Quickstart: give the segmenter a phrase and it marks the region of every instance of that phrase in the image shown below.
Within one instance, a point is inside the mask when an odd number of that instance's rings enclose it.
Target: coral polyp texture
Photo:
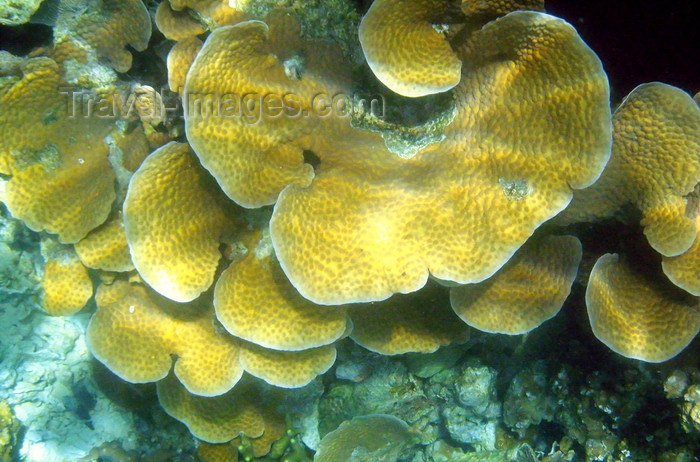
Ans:
[[[286,279],[279,265],[274,258],[269,237],[257,232],[248,238],[247,255],[239,261],[233,263],[222,273],[217,282],[213,301],[218,319],[231,334],[261,346],[273,349],[295,351],[318,347],[332,343],[342,337],[349,328],[345,308],[318,306],[303,298]]]
[[[336,350],[334,345],[328,345],[296,351],[285,351],[268,349],[252,344],[246,344],[241,350],[240,362],[244,369],[252,375],[262,379],[272,385],[285,388],[297,388],[306,385],[318,375],[325,373],[334,364],[336,357]]]
[[[132,271],[134,267],[128,247],[124,228],[122,211],[118,211],[111,216],[101,225],[75,244],[75,250],[82,263],[87,267],[106,271],[121,272]]]
[[[100,59],[105,60],[112,67],[119,72],[126,72],[131,68],[132,54],[125,47],[130,46],[139,51],[143,51],[147,47],[151,34],[151,21],[147,9],[141,0],[91,0],[82,5],[76,5],[70,9],[63,9],[57,19],[55,43],[56,48],[66,47],[80,50],[88,54],[93,52]]]
[[[461,72],[461,62],[450,46],[444,34],[435,29],[430,21],[445,14],[449,3],[442,0],[376,0],[361,21],[359,35],[365,57],[369,65],[379,80],[392,90],[402,95],[415,97],[449,90],[459,83]]]
[[[384,355],[393,355],[411,352],[432,353],[442,346],[457,343],[464,343],[469,337],[469,329],[455,315],[450,309],[445,296],[441,297],[441,288],[433,287],[425,289],[418,294],[398,295],[380,303],[370,304],[350,305],[349,312],[353,325],[351,338],[357,343],[367,349]]]
[[[469,19],[473,20],[478,19],[483,21],[490,20],[513,11],[522,10],[538,11],[545,12],[544,0],[500,0],[494,1],[462,0],[460,8],[463,14]]]
[[[604,218],[619,214],[624,206],[631,205],[641,212],[641,223],[650,245],[665,257],[672,257],[685,253],[693,244],[697,235],[695,220],[697,204],[689,197],[700,180],[700,109],[691,96],[679,89],[662,83],[655,82],[641,85],[628,95],[615,112],[613,120],[613,145],[611,159],[599,181],[592,187],[575,193],[575,199],[559,220],[571,222]]]
[[[514,12],[487,25],[463,45],[462,55],[471,66],[453,92],[456,116],[445,129],[443,141],[428,146],[409,158],[399,158],[374,139],[374,146],[364,143],[345,155],[318,153],[322,165],[309,187],[293,184],[282,190],[270,223],[273,245],[284,271],[301,294],[317,303],[328,304],[382,300],[397,292],[412,292],[424,286],[429,274],[439,279],[463,283],[479,282],[489,277],[505,263],[539,225],[562,210],[572,198],[572,188],[584,188],[596,180],[609,156],[610,128],[607,81],[597,58],[567,23],[547,15],[530,12]],[[495,56],[511,56],[507,61],[492,62]]]
[[[124,204],[124,224],[126,237],[135,267],[146,282],[163,295],[179,302],[191,301],[212,284],[216,268],[221,255],[218,249],[222,236],[233,227],[226,213],[220,190],[197,162],[189,146],[183,143],[172,142],[153,152],[143,163],[131,179]]]
[[[173,46],[169,52],[167,57],[168,77],[169,88],[173,91],[181,94],[184,87],[187,73],[191,65],[202,46],[202,41],[195,37],[189,37],[180,41]]]
[[[43,279],[43,295],[42,305],[45,311],[52,315],[62,315],[73,314],[84,307],[93,294],[93,287],[87,270],[78,257],[73,249],[47,240],[42,247],[45,259]]]
[[[313,177],[313,168],[304,162],[303,150],[312,144],[308,137],[314,134],[315,121],[302,115],[315,111],[310,105],[318,94],[332,95],[350,90],[341,84],[349,80],[331,69],[335,61],[322,53],[322,45],[311,54],[312,43],[301,43],[293,37],[298,25],[293,17],[281,14],[269,25],[256,19],[217,29],[208,37],[188,73],[184,92],[187,137],[203,166],[212,173],[228,196],[244,207],[257,207],[274,203],[280,191],[289,184],[307,185]],[[303,79],[295,75],[294,60],[306,55],[303,67]]]
[[[581,243],[574,236],[548,236],[534,238],[523,246],[494,276],[481,283],[451,288],[451,304],[456,313],[469,325],[486,332],[503,333],[514,335],[529,332],[558,313],[570,291],[571,286],[575,278],[582,255]]]
[[[178,41],[197,36],[205,32],[206,28],[188,11],[174,11],[171,6],[169,1],[165,0],[159,4],[155,16],[155,22],[158,29],[167,39]]]
[[[580,446],[591,460],[604,460],[585,436],[588,407],[607,408],[600,395],[579,406],[569,401],[585,375],[567,377],[568,367],[523,369],[533,351],[575,342],[587,353],[607,347],[622,356],[657,363],[679,355],[700,330],[700,106],[683,90],[657,82],[640,85],[611,113],[609,83],[600,60],[568,22],[545,13],[542,0],[374,0],[361,21],[357,1],[249,0],[47,0],[30,21],[51,26],[54,34],[24,58],[0,51],[0,221],[1,252],[40,282],[41,288],[17,290],[1,265],[0,294],[40,302],[45,313],[84,320],[85,342],[69,339],[139,394],[144,390],[203,443],[195,450],[202,460],[311,460],[304,441],[321,461],[471,460],[515,454],[536,441],[529,425],[551,420],[577,442],[542,439],[554,452]],[[531,387],[569,397],[551,405],[498,402],[503,370],[518,377],[510,395],[517,398]],[[600,342],[569,334],[572,311],[584,316],[584,291],[591,329]],[[32,230],[34,249],[3,224],[9,213]],[[0,8],[0,22],[25,22],[36,6],[27,1],[23,13]],[[65,397],[55,398],[78,417],[89,413]],[[487,350],[498,342],[514,346],[512,355]],[[596,237],[594,231],[611,223],[610,233]],[[66,388],[78,394],[80,376]],[[0,368],[1,383],[15,378]],[[162,34],[151,36],[152,21]]]
[[[593,333],[614,351],[625,356],[651,362],[660,362],[670,359],[687,346],[700,330],[700,305],[697,297],[672,291],[646,278],[615,254],[606,254],[599,258],[591,273],[586,293],[586,303]]]
[[[176,357],[173,370],[176,376],[190,392],[202,396],[215,396],[230,390],[238,381],[244,371],[279,387],[301,387],[328,370],[335,360],[336,353],[334,344],[296,351],[273,350],[243,341],[230,335],[217,322],[212,308],[204,299],[184,305],[159,296],[141,285],[119,280],[110,286],[102,284],[96,298],[98,310],[91,319],[87,334],[88,345],[95,356],[117,375],[130,382],[137,383],[158,381],[167,375]]]
[[[32,229],[38,231],[44,230],[57,234],[62,242],[73,243],[84,237],[89,231],[105,221],[116,197],[114,187],[116,176],[108,159],[108,146],[102,139],[115,128],[113,120],[71,117],[67,109],[67,93],[61,94],[61,82],[58,66],[50,58],[38,57],[21,62],[0,84],[0,122],[5,134],[0,142],[0,172],[11,177],[7,184],[3,201],[14,216],[21,219]]]
[[[264,420],[258,407],[254,403],[258,401],[255,390],[249,386],[244,385],[224,394],[210,398],[201,397],[188,392],[176,378],[169,376],[163,380],[159,381],[157,387],[159,400],[164,409],[173,417],[185,423],[194,436],[211,443],[218,443],[230,441],[241,434],[254,438],[262,435],[265,429]]]
[[[94,355],[114,372],[127,381],[136,383],[157,381],[165,377],[173,365],[172,355],[178,355],[173,372],[190,392],[204,396],[214,396],[230,390],[239,380],[243,372],[238,360],[240,347],[231,339],[217,333],[214,326],[212,313],[189,306],[180,306],[163,298],[160,303],[141,286],[132,286],[122,280],[110,286],[102,285],[97,296],[98,310],[92,318],[87,333],[88,344]]]
[[[692,247],[682,254],[672,257],[664,257],[662,263],[663,271],[672,282],[695,296],[700,296],[700,271],[697,270],[700,268],[700,238],[696,237]],[[700,215],[695,218],[696,227],[696,231],[700,236]]]

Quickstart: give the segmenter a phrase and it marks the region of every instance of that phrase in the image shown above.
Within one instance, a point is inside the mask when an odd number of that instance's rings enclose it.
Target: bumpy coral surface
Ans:
[[[700,181],[700,108],[688,94],[677,88],[656,82],[641,85],[628,95],[613,116],[613,152],[609,163],[600,179],[593,187],[577,192],[570,208],[565,211],[561,219],[565,221],[595,219],[610,216],[621,211],[623,206],[631,204],[641,211],[645,235],[652,247],[664,256],[675,256],[686,252],[694,242],[697,234],[692,207],[687,197]]]
[[[280,191],[290,183],[308,184],[313,176],[313,169],[303,161],[303,146],[295,142],[297,138],[314,133],[314,120],[301,116],[317,110],[310,105],[317,94],[331,95],[349,91],[347,77],[332,69],[341,66],[319,49],[312,50],[313,43],[300,44],[298,39],[294,40],[295,20],[279,14],[269,26],[261,21],[246,21],[233,26],[219,28],[211,34],[197,56],[187,77],[184,96],[186,103],[186,126],[188,139],[203,165],[213,174],[227,195],[242,206],[257,207],[274,203]],[[292,72],[295,55],[304,56],[303,79],[287,73]],[[281,99],[288,93],[295,100]],[[290,70],[285,69],[285,62],[289,62]]]
[[[535,441],[533,426],[555,421],[570,433],[598,431],[596,438],[574,437],[593,461],[609,456],[608,443],[623,451],[626,444],[599,422],[571,426],[544,397],[547,386],[524,386],[549,373],[536,367],[520,370],[536,333],[502,341],[521,344],[510,355],[487,351],[489,366],[474,360],[468,348],[485,344],[489,337],[470,328],[514,335],[530,332],[557,314],[571,291],[582,306],[583,285],[593,333],[616,353],[654,363],[673,357],[694,339],[700,326],[697,300],[699,107],[681,90],[659,83],[641,85],[611,116],[608,83],[600,61],[567,22],[543,13],[542,1],[375,0],[360,25],[358,8],[347,3],[288,0],[280,10],[273,1],[173,0],[146,3],[139,0],[60,1],[51,43],[23,58],[0,53],[0,197],[14,215],[38,232],[57,235],[62,253],[45,252],[43,306],[51,314],[72,313],[88,303],[99,278],[86,344],[97,359],[131,385],[154,381],[162,407],[201,440],[227,446],[202,446],[202,458],[309,460],[300,438],[318,450],[316,460],[397,460],[408,445],[420,440],[416,460],[466,460],[517,457],[535,460],[529,445],[571,454],[565,439]],[[664,262],[648,274],[624,262],[649,255],[602,255],[586,279],[586,273],[615,235],[582,250],[580,241],[592,243],[583,221],[624,214],[630,204],[641,211],[645,234]],[[323,416],[307,409],[302,432],[279,414],[293,391],[311,384],[306,406],[316,406],[321,393]],[[353,36],[340,46],[328,12],[339,5]],[[503,411],[498,393],[514,375],[522,388],[510,390],[510,410]],[[521,405],[531,391],[538,397],[541,410]],[[539,329],[563,331],[561,315]],[[357,93],[370,87],[386,93],[375,98]],[[151,33],[151,20],[173,44]],[[167,69],[170,91],[159,92]],[[661,269],[686,293],[664,281]],[[337,426],[358,414],[396,413],[361,417]],[[317,378],[330,370],[338,380]],[[574,200],[562,218],[548,223]],[[585,277],[575,280],[580,260]],[[609,407],[601,393],[596,406]],[[331,370],[340,352],[344,362]],[[183,103],[165,111],[166,102]],[[694,418],[697,407],[682,411]]]
[[[88,60],[93,53],[99,59],[105,61],[118,72],[126,72],[131,68],[132,54],[125,49],[128,45],[141,52],[147,47],[151,34],[151,23],[150,16],[142,0],[90,0],[82,4],[73,1],[72,8],[62,8],[56,21],[54,53],[71,60],[78,58],[81,54]],[[74,51],[78,51],[77,57]]]
[[[376,76],[388,87],[399,94],[415,97],[449,90],[459,83],[461,72],[461,62],[450,46],[445,36],[434,28],[431,19],[441,16],[442,10],[447,8],[447,2],[440,0],[424,0],[420,1],[402,0],[379,0],[374,2],[360,24],[359,34],[365,57]]]
[[[115,127],[112,120],[72,114],[70,93],[62,90],[58,66],[51,59],[39,57],[23,61],[16,70],[18,75],[12,75],[2,81],[0,93],[0,125],[5,133],[0,144],[0,173],[11,175],[3,201],[14,216],[20,218],[33,230],[45,230],[57,234],[63,242],[76,242],[106,219],[115,198],[114,183],[116,176],[108,160],[108,146],[102,140]],[[73,110],[80,110],[74,105]]]
[[[84,307],[93,294],[93,287],[87,270],[73,250],[73,248],[54,249],[45,253],[45,259],[43,279],[43,307],[46,312],[53,315],[62,315],[73,314]],[[61,247],[49,245],[44,247]]]
[[[187,73],[191,65],[202,46],[202,42],[196,37],[190,37],[175,44],[171,49],[168,54],[167,60],[169,88],[173,91],[181,94],[184,86]]]
[[[265,430],[263,417],[255,403],[257,399],[254,389],[244,386],[239,387],[227,393],[211,398],[206,398],[189,393],[176,378],[171,375],[158,382],[158,397],[161,404],[167,413],[186,424],[194,436],[211,443],[227,442],[242,433],[250,437],[260,437]]]
[[[96,298],[98,309],[88,327],[87,340],[92,353],[116,374],[128,381],[137,383],[158,381],[168,374],[175,358],[174,373],[190,392],[202,396],[216,396],[230,390],[246,371],[274,385],[282,387],[300,387],[309,383],[314,377],[327,371],[335,361],[336,351],[333,344],[296,351],[281,351],[264,348],[231,336],[216,322],[212,307],[202,300],[186,305],[178,304],[151,292],[141,285],[119,280],[110,286],[102,285]]]
[[[614,351],[625,356],[652,362],[664,361],[674,356],[689,344],[700,330],[700,305],[697,297],[676,293],[653,282],[621,260],[619,256],[614,254],[607,254],[600,257],[591,273],[586,293],[586,303],[593,333]]]
[[[585,187],[597,178],[609,154],[609,115],[607,105],[607,84],[597,61],[568,25],[549,16],[529,12],[515,12],[489,24],[467,43],[463,55],[475,64],[453,91],[458,114],[445,131],[444,142],[430,145],[409,159],[399,158],[371,139],[352,133],[359,144],[349,149],[341,146],[327,155],[317,150],[322,165],[310,186],[290,185],[281,192],[270,223],[274,247],[285,273],[302,295],[318,303],[328,304],[380,300],[398,292],[411,292],[423,287],[429,274],[437,278],[462,283],[482,281],[502,266],[542,222],[568,205],[574,187]],[[512,53],[513,60],[501,66],[487,65],[492,53]],[[587,114],[584,125],[568,123],[566,112]]]
[[[520,10],[544,11],[544,0],[495,0],[487,1],[461,0],[461,11],[469,18],[492,19],[499,16],[504,15],[510,12]]]
[[[155,16],[155,22],[160,32],[168,39],[178,41],[196,36],[205,32],[206,28],[200,23],[187,11],[174,11],[171,6],[169,1],[165,0],[159,4]]]
[[[353,323],[351,338],[357,343],[367,349],[385,355],[392,355],[410,352],[432,353],[442,346],[454,343],[464,343],[469,337],[468,326],[463,325],[449,308],[446,297],[442,297],[440,288],[431,287],[418,294],[398,295],[378,304],[354,305],[348,310]]]
[[[218,250],[221,237],[232,225],[226,214],[219,190],[197,163],[192,151],[187,144],[171,142],[152,153],[132,177],[124,204],[124,226],[127,240],[134,264],[145,281],[163,295],[180,302],[191,301],[212,284],[216,267],[221,256]]]
[[[237,448],[230,444],[221,444],[201,442],[197,449],[197,456],[200,461],[205,462],[239,462],[239,452]]]
[[[700,260],[700,217],[700,183],[698,183],[692,193],[685,197],[687,203],[686,210],[686,214],[690,219],[694,218],[696,229],[696,237],[692,246],[685,252],[677,256],[662,258],[662,267],[664,272],[673,283],[696,296],[700,296]]]
[[[106,271],[123,272],[133,270],[134,267],[128,247],[124,228],[122,211],[118,211],[108,218],[106,222],[92,231],[84,238],[75,244],[75,250],[82,263],[87,267]]]
[[[577,272],[582,253],[581,245],[577,238],[570,236],[549,236],[534,238],[518,251],[512,259],[491,278],[481,283],[451,288],[451,301],[453,309],[467,324],[486,332],[503,333],[514,335],[529,332],[558,313],[569,293]]]
[[[279,265],[274,258],[269,236],[262,237],[260,233],[253,233],[248,240],[247,255],[241,260],[233,263],[222,273],[217,282],[213,302],[216,309],[217,318],[231,334],[264,347],[280,350],[302,350],[327,345],[339,339],[351,327],[347,322],[346,309],[339,307],[330,307],[318,306],[301,297],[286,279]]]
[[[164,300],[156,301],[142,286],[130,286],[122,280],[111,286],[102,286],[97,296],[98,310],[92,318],[88,330],[88,344],[94,355],[118,375],[128,381],[137,383],[157,381],[167,376],[173,364],[172,354],[177,356],[174,372],[190,392],[205,396],[213,396],[228,391],[241,377],[243,370],[238,364],[239,347],[233,340],[217,333],[212,322],[212,316],[205,311],[198,311],[192,307],[181,307]]]

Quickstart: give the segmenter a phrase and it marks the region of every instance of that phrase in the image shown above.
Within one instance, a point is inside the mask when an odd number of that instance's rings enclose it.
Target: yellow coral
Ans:
[[[124,380],[134,383],[158,381],[169,373],[173,363],[172,355],[176,355],[174,373],[190,392],[204,396],[215,396],[230,390],[239,380],[243,371],[238,361],[239,347],[233,339],[218,332],[213,323],[213,313],[199,307],[177,305],[165,300],[154,300],[155,295],[149,294],[144,287],[117,280],[112,286],[101,286],[97,298],[98,310],[92,317],[87,330],[87,341],[93,355]]]
[[[251,374],[264,380],[272,385],[287,388],[297,388],[308,384],[318,375],[325,373],[334,364],[336,357],[336,350],[334,345],[329,345],[298,351],[279,351],[263,348],[253,344],[247,344],[242,347],[239,360],[244,369]]]
[[[132,54],[124,48],[128,45],[139,51],[146,50],[151,34],[151,23],[150,16],[142,0],[102,0],[87,3],[83,11],[77,14],[69,10],[60,15],[55,29],[54,57],[59,60],[75,59],[73,50],[80,50],[86,53],[95,53],[101,60],[105,61],[118,72],[126,72],[131,68]]]
[[[645,277],[640,271],[636,271],[616,254],[606,254],[599,258],[591,273],[586,292],[586,302],[589,318],[594,335],[614,351],[624,356],[651,362],[660,362],[670,359],[688,345],[700,330],[700,307],[699,298],[674,292]]]
[[[169,83],[176,92],[185,87],[187,135],[201,161],[233,201],[248,208],[276,204],[271,225],[272,240],[247,238],[248,255],[231,263],[218,279],[211,307],[210,289],[239,209],[227,203],[186,144],[170,143],[151,155],[132,178],[124,207],[126,231],[122,233],[118,215],[98,228],[99,218],[84,225],[85,217],[105,217],[118,195],[100,194],[120,186],[140,162],[140,154],[116,164],[117,141],[102,142],[112,122],[55,123],[55,114],[43,114],[36,147],[25,133],[0,144],[0,170],[12,177],[8,205],[20,190],[26,203],[36,202],[32,189],[65,201],[97,203],[102,214],[90,210],[58,215],[65,229],[39,221],[35,228],[54,230],[67,242],[76,242],[76,249],[90,266],[111,270],[129,269],[127,242],[142,278],[161,294],[184,305],[165,300],[142,285],[117,279],[97,293],[98,309],[88,327],[88,343],[95,356],[127,381],[158,381],[158,396],[167,412],[185,423],[195,436],[213,442],[226,441],[242,433],[255,439],[256,456],[264,454],[280,428],[267,424],[254,389],[240,380],[245,371],[278,387],[301,387],[330,368],[336,357],[335,341],[351,332],[345,309],[313,305],[382,300],[396,293],[420,290],[430,275],[450,281],[479,283],[452,291],[455,310],[471,324],[490,331],[526,332],[556,313],[569,290],[582,249],[573,237],[536,240],[511,257],[540,225],[567,205],[574,189],[588,186],[597,178],[609,155],[610,135],[607,82],[599,62],[566,22],[534,12],[511,13],[472,34],[453,51],[432,23],[443,1],[376,0],[362,24],[363,47],[371,66],[411,96],[453,88],[454,116],[434,143],[402,157],[387,147],[382,133],[358,128],[356,119],[320,116],[316,96],[350,92],[352,85],[342,62],[322,44],[299,39],[298,27],[287,13],[215,29],[239,18],[226,0],[170,0],[159,5],[156,21],[170,38],[191,37],[172,49],[168,59]],[[397,296],[380,305],[349,308],[357,326],[352,338],[361,345],[384,354],[434,350],[447,343],[466,340],[468,330],[443,303],[435,306],[432,291],[415,296]],[[109,60],[117,71],[130,68],[131,56],[123,46],[145,47],[146,29],[140,0],[99,2],[114,14],[100,25],[102,12],[77,20],[74,35],[87,43],[86,48],[64,35],[53,55],[85,59],[93,52]],[[378,454],[391,458],[411,437],[403,423],[388,416],[368,416],[341,427],[322,441],[316,460],[347,460],[352,455]],[[587,295],[594,331],[620,351],[630,351],[614,342],[638,326],[636,315],[626,316],[630,301],[605,285],[611,277],[598,262]],[[13,71],[2,83],[0,94],[11,108],[38,106],[32,98],[58,83],[56,63],[34,60],[19,64],[24,80]],[[679,307],[665,300],[654,305],[660,312],[640,317],[653,330],[667,318],[697,332],[697,301]],[[465,16],[487,17],[541,2],[461,2]],[[681,204],[648,209],[645,219],[650,236],[682,215]],[[678,348],[689,334],[639,347],[639,332],[630,334],[633,354],[641,349],[645,359]],[[78,201],[75,191],[57,188],[47,178],[68,164],[65,182],[97,194]],[[64,129],[70,143],[94,153],[95,165],[79,156],[80,149],[51,145]],[[633,329],[609,321],[616,309],[633,321]],[[140,104],[141,119],[153,126],[164,120],[148,116],[150,105]],[[0,115],[0,122],[33,130],[35,125]],[[204,45],[191,35],[214,29]],[[223,107],[226,97],[254,95]],[[532,277],[549,282],[532,291]],[[524,302],[518,309],[505,305],[504,299]],[[53,259],[47,263],[47,275],[55,274]],[[273,99],[288,93],[300,100]],[[52,202],[41,213],[61,209]],[[124,25],[127,12],[137,20]],[[639,282],[630,277],[625,291]],[[153,89],[134,85],[135,93]],[[29,99],[11,99],[24,91]],[[46,306],[61,305],[47,297]],[[273,101],[254,98],[272,94]]]
[[[448,6],[444,0],[375,0],[360,24],[359,33],[360,40],[365,57],[372,70],[379,80],[392,90],[402,95],[415,97],[449,90],[459,83],[461,72],[461,62],[450,46],[443,34],[437,31],[432,23]]]
[[[467,324],[480,330],[493,333],[503,333],[513,335],[529,332],[557,314],[570,292],[571,286],[575,278],[582,255],[582,247],[578,239],[572,236],[549,236],[534,238],[526,243],[495,275],[481,283],[451,288],[451,301],[453,309]]]
[[[381,300],[397,292],[412,292],[425,285],[429,271],[438,278],[462,283],[481,281],[495,272],[532,233],[535,228],[568,205],[573,189],[587,186],[597,178],[610,153],[610,122],[607,81],[597,58],[565,21],[532,12],[515,12],[493,22],[472,37],[461,51],[473,67],[454,91],[457,114],[442,143],[430,145],[412,157],[402,159],[387,149],[380,134],[352,128],[349,119],[335,116],[296,118],[282,112],[275,118],[264,112],[263,101],[253,102],[261,117],[251,125],[244,114],[227,114],[216,104],[228,95],[295,94],[313,115],[308,92],[334,94],[345,88],[334,62],[307,62],[291,73],[275,39],[275,28],[253,20],[215,31],[205,43],[188,75],[185,93],[189,108],[186,114],[187,135],[196,153],[231,198],[248,208],[274,202],[283,187],[270,224],[274,247],[285,274],[304,297],[320,305]],[[321,161],[316,173],[302,158],[304,149],[313,151]],[[310,45],[287,39],[287,55]],[[496,66],[491,64],[494,54],[511,56]]]
[[[239,458],[239,454],[236,445],[228,443],[214,443],[202,442],[198,445],[196,454],[199,461],[204,462],[238,462]]]
[[[62,255],[47,259],[44,266],[43,285],[43,297],[42,306],[46,312],[52,315],[64,315],[76,313],[85,306],[93,293],[93,285],[86,268],[71,249]]]
[[[184,423],[196,437],[202,440],[197,451],[198,458],[208,462],[234,462],[239,459],[239,452],[245,461],[255,457],[262,457],[268,454],[274,442],[284,435],[287,428],[285,421],[275,409],[277,402],[262,396],[260,383],[246,376],[236,388],[222,395],[214,397],[203,397],[191,394],[170,374],[156,385],[159,401],[168,414]]]
[[[121,211],[112,215],[104,224],[92,231],[84,238],[75,244],[76,253],[84,265],[88,267],[108,271],[114,271],[121,272],[133,270],[134,266],[131,259],[126,239]]]
[[[420,293],[406,295],[398,294],[386,301],[365,305],[350,306],[349,313],[353,323],[351,338],[360,345],[379,354],[392,355],[410,352],[433,353],[440,347],[448,344],[465,342],[469,337],[469,329],[461,323],[449,306],[449,302],[443,294],[444,290],[440,287],[426,287]]]
[[[544,11],[544,0],[490,0],[486,1],[480,0],[462,0],[461,5],[462,12],[469,18],[483,18],[489,20],[517,10]]]
[[[234,389],[222,395],[214,397],[204,397],[191,394],[183,387],[177,379],[170,375],[157,383],[158,398],[165,411],[174,418],[183,422],[194,436],[210,443],[220,443],[229,441],[240,434],[244,434],[250,437],[258,437],[263,434],[265,427],[264,419],[257,405],[259,399],[254,388],[248,384],[242,384]]]
[[[157,291],[173,300],[183,302],[192,300],[212,284],[216,268],[221,255],[218,249],[222,235],[232,226],[227,216],[221,194],[214,182],[198,164],[195,157],[187,144],[171,142],[152,153],[132,177],[124,204],[124,223],[127,240],[134,264],[142,278]]]
[[[696,237],[695,241],[689,250],[680,255],[673,257],[663,257],[662,266],[664,272],[674,284],[696,296],[700,296],[700,238]],[[700,217],[695,218],[697,236],[700,236]]]
[[[250,444],[254,457],[262,457],[270,453],[272,446],[291,430],[287,428],[285,420],[280,414],[272,409],[263,407],[263,416],[265,423],[265,431],[260,437],[251,439]]]
[[[673,283],[696,296],[700,296],[700,183],[698,183],[692,193],[685,197],[686,203],[686,214],[689,218],[694,219],[696,228],[696,237],[692,246],[685,253],[672,257],[662,257],[662,267],[664,272]]]
[[[485,1],[463,0],[461,6],[462,15],[458,14],[452,3],[444,0],[375,0],[360,24],[359,37],[366,60],[376,77],[391,90],[404,96],[415,97],[447,91],[459,83],[462,70],[462,62],[449,43],[450,35],[455,36],[454,27],[451,32],[444,24],[459,24],[473,30],[498,17],[517,10],[544,11],[544,0],[493,0]]]
[[[169,0],[164,0],[158,6],[156,11],[155,20],[156,25],[160,31],[167,39],[178,41],[197,36],[207,31],[206,28],[188,11],[174,11],[171,6]]]
[[[318,94],[331,95],[349,89],[347,73],[336,71],[342,67],[324,52],[324,45],[290,39],[281,44],[270,38],[280,34],[287,38],[299,25],[290,26],[288,19],[278,15],[279,20],[267,25],[260,21],[247,21],[231,26],[218,28],[208,37],[188,73],[184,94],[187,138],[204,166],[212,173],[228,196],[244,207],[257,207],[274,203],[280,191],[290,183],[307,185],[313,177],[313,167],[304,163],[303,152],[306,147],[296,140],[303,136],[310,136],[318,124],[310,117],[302,117],[316,110],[311,106]],[[301,56],[305,56],[302,68],[296,65]]]
[[[140,166],[143,161],[152,151],[150,140],[145,133],[144,124],[136,126],[130,125],[124,129],[120,129],[111,133],[106,139],[110,147],[110,162],[115,164],[115,169],[119,170],[118,181],[118,200],[122,203],[130,175]],[[125,117],[135,115],[127,111],[131,109],[128,105],[126,108],[117,108],[119,113]],[[117,95],[110,95],[109,98],[117,97],[121,99],[121,94]],[[127,96],[127,103],[130,104],[129,99],[134,96]],[[139,85],[135,85],[129,88],[128,92],[134,87],[139,87]]]
[[[337,148],[335,153],[318,152],[322,165],[310,186],[290,185],[279,195],[270,224],[273,244],[283,270],[300,293],[316,303],[331,304],[384,299],[396,292],[412,292],[422,287],[430,274],[440,279],[464,283],[483,281],[501,267],[540,224],[562,210],[572,198],[572,188],[583,188],[595,181],[609,157],[611,140],[607,81],[599,61],[568,24],[551,16],[530,12],[514,12],[488,24],[465,45],[463,54],[473,66],[453,92],[458,112],[441,143],[430,145],[409,159],[401,159],[379,146],[363,145],[362,154]],[[351,135],[359,143],[367,140],[355,130]],[[494,55],[511,57],[493,64]]]
[[[21,219],[32,229],[38,231],[44,230],[58,234],[62,242],[73,243],[84,237],[89,231],[105,221],[115,198],[114,184],[116,176],[108,159],[109,148],[103,139],[115,127],[113,120],[71,114],[66,108],[70,93],[61,94],[61,84],[57,64],[49,58],[33,58],[22,62],[19,68],[21,78],[13,77],[3,80],[0,92],[0,129],[4,134],[0,143],[0,172],[12,176],[6,187],[4,201],[14,216]]]
[[[248,253],[242,260],[233,263],[219,276],[214,294],[214,302],[217,318],[231,334],[264,347],[279,350],[301,350],[329,344],[340,338],[346,330],[346,314],[343,308],[318,306],[301,297],[287,280],[274,258],[269,237],[257,232],[247,237]]]
[[[632,204],[641,211],[645,235],[653,248],[666,257],[682,254],[690,248],[696,237],[696,227],[693,218],[686,213],[686,197],[700,181],[700,108],[687,93],[669,85],[656,82],[641,85],[632,91],[615,112],[613,120],[613,153],[609,163],[598,182],[590,188],[576,192],[573,202],[557,221],[564,223],[609,217],[619,212],[625,205]]]
[[[169,88],[173,91],[181,94],[183,90],[187,73],[191,65],[202,46],[202,42],[196,37],[191,37],[178,42],[173,46],[168,54],[167,61]]]
[[[203,396],[215,396],[227,392],[238,382],[244,370],[272,385],[289,388],[303,386],[332,366],[336,357],[335,345],[330,345],[298,351],[276,351],[243,341],[229,335],[216,321],[213,311],[204,300],[182,305],[160,297],[139,284],[131,284],[119,279],[110,286],[101,286],[96,297],[98,309],[90,321],[87,332],[87,341],[93,355],[124,380],[134,383],[158,381],[167,375],[175,359],[174,374],[191,393]]]

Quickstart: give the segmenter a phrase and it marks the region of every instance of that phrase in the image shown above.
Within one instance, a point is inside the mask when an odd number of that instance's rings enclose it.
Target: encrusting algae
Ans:
[[[652,400],[651,386],[664,380],[660,371],[603,381],[586,363],[578,371],[566,361],[588,362],[590,332],[613,352],[599,348],[609,361],[663,362],[680,357],[699,332],[700,106],[684,90],[658,82],[641,84],[612,112],[608,80],[600,60],[568,22],[546,13],[542,1],[374,0],[363,18],[352,2],[225,0],[45,0],[47,5],[0,12],[0,22],[49,24],[53,40],[23,57],[0,51],[0,199],[8,212],[34,232],[37,288],[26,293],[1,285],[0,293],[26,297],[52,316],[90,312],[83,339],[92,355],[123,381],[154,398],[198,440],[185,449],[199,461],[462,461],[649,460],[651,452],[623,430],[639,413],[634,397]],[[698,373],[678,369],[675,378],[686,384],[669,394],[676,413],[680,448],[654,447],[667,460],[681,460],[698,431]],[[11,408],[0,400],[0,459],[10,460],[23,444]],[[377,88],[411,111],[414,98],[424,97],[429,113],[416,126],[385,115],[385,99]],[[108,441],[83,451],[81,458],[138,457],[132,445]],[[561,352],[547,344],[553,329],[575,329]],[[0,256],[20,264],[19,245],[8,240]],[[590,328],[566,326],[564,319],[587,315]],[[606,240],[597,238],[591,230],[606,229]],[[148,69],[139,52],[155,60]]]

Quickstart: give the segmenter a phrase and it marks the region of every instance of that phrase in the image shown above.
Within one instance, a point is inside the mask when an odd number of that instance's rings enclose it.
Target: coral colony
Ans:
[[[0,22],[7,25],[42,24],[53,31],[48,41],[23,57],[0,51],[0,231],[0,325],[0,461],[128,460],[271,461],[692,461],[700,429],[700,374],[695,356],[662,373],[648,365],[680,358],[700,329],[700,107],[690,94],[668,84],[642,82],[612,111],[607,77],[599,59],[566,21],[547,14],[542,1],[375,0],[363,16],[350,1],[107,0],[43,0],[0,5]],[[634,424],[639,413],[655,415],[667,433],[657,438]],[[131,408],[105,391],[109,390],[140,405]],[[153,57],[151,63],[137,62],[134,51]],[[552,332],[577,331],[564,341]]]

